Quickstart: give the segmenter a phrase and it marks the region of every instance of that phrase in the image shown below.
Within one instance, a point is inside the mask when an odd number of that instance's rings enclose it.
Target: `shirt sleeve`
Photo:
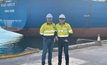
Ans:
[[[44,24],[43,24],[40,29],[40,35],[43,35],[44,33],[44,26],[45,28]]]
[[[56,25],[55,26],[55,36],[57,36],[57,32]]]
[[[70,25],[68,23],[68,30],[69,34],[73,34],[73,31]]]

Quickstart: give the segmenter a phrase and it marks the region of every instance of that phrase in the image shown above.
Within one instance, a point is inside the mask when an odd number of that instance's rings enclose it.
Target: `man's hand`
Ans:
[[[68,40],[66,39],[63,41],[68,42]]]
[[[54,38],[54,42],[57,41],[58,41],[58,37],[57,36]]]
[[[56,41],[58,41],[58,37],[57,36],[55,37]]]

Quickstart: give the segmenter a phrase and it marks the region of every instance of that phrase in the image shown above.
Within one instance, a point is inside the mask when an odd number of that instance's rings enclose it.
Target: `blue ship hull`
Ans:
[[[46,22],[46,16],[49,12],[50,13],[53,15],[53,21],[54,23],[58,23],[59,21],[58,17],[61,13],[65,14],[66,18],[66,22],[68,22],[72,27],[74,31],[74,36],[79,37],[94,37],[98,35],[99,33],[102,36],[107,36],[106,32],[107,30],[107,12],[106,14],[107,8],[107,3],[103,2],[95,2],[87,0],[88,1],[82,0],[37,0],[25,0],[27,1],[21,0],[3,0],[0,4],[1,5],[0,10],[0,26],[4,27],[5,29],[18,31],[23,34],[27,36],[39,36],[39,29],[41,25],[45,22]]]

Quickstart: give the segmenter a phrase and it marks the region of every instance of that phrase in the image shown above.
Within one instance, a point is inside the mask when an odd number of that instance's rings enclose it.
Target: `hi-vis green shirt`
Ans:
[[[54,23],[50,24],[48,24],[47,22],[43,24],[40,29],[40,34],[44,36],[54,36],[55,30],[55,24]]]
[[[62,26],[59,22],[57,25],[56,23],[56,29],[58,38],[59,37],[68,37],[70,35],[68,34],[73,34],[73,31],[71,27],[68,23],[64,23]]]

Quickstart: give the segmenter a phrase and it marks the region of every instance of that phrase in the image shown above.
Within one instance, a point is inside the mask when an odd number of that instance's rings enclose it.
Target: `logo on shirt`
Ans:
[[[4,0],[0,0],[0,3],[4,2],[2,1]]]
[[[67,26],[63,26],[66,28],[67,28]]]
[[[55,26],[52,27],[55,29]]]

